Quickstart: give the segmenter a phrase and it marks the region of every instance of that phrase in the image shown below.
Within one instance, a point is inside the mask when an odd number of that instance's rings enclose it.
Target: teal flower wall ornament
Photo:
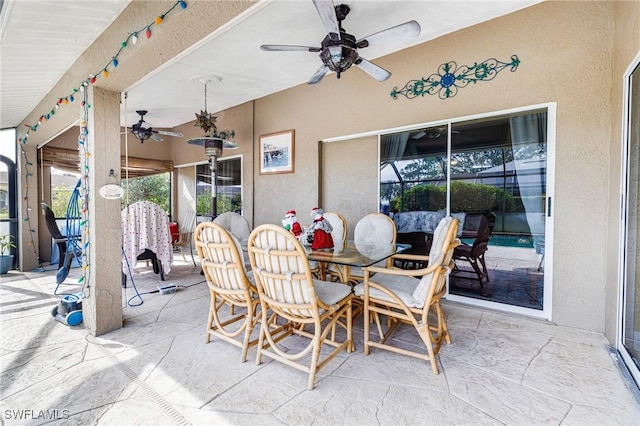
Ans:
[[[458,89],[463,88],[472,83],[474,84],[480,81],[489,81],[495,78],[497,74],[506,68],[510,67],[511,72],[515,72],[520,63],[520,59],[515,54],[511,56],[511,62],[503,62],[493,58],[488,59],[480,63],[475,63],[471,66],[465,65],[458,67],[455,61],[451,61],[440,65],[437,72],[430,75],[429,77],[418,80],[411,80],[404,85],[399,91],[397,87],[393,88],[390,94],[393,99],[397,99],[398,95],[402,95],[409,99],[412,99],[426,94],[433,95],[437,94],[440,99],[447,99],[453,97],[458,93]]]

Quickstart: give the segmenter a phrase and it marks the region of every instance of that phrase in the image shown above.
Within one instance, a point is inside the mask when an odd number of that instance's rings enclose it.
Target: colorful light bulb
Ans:
[[[156,25],[160,25],[163,21],[164,16],[162,15],[155,18],[155,23]]]
[[[131,40],[132,44],[135,45],[137,43],[138,39],[137,32],[132,35]]]
[[[145,35],[147,39],[150,39],[152,34],[151,35],[151,31],[149,27],[148,27],[145,32]]]
[[[183,10],[187,8],[186,2],[181,0],[180,2],[179,0],[179,4],[182,10],[183,8]]]

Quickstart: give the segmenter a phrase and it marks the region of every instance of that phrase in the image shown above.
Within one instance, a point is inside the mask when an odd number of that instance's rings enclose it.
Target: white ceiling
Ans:
[[[135,84],[128,91],[126,125],[138,120],[135,110],[142,109],[149,111],[145,119],[155,127],[168,128],[194,120],[194,113],[204,109],[204,91],[202,85],[191,81],[195,76],[214,75],[222,77],[222,82],[208,86],[208,112],[217,112],[306,82],[322,63],[317,53],[299,52],[264,52],[258,47],[262,44],[285,44],[319,46],[326,32],[311,0],[270,0],[259,3],[200,43]],[[51,1],[19,0],[12,6],[1,47],[2,103],[0,122],[3,127],[18,125],[46,94],[87,44],[84,40],[93,41],[100,33],[95,30],[105,28],[129,1],[125,0],[83,1],[58,0]],[[352,8],[342,27],[358,39],[404,22],[417,19],[423,29],[420,36],[398,43],[392,43],[358,50],[361,56],[370,60],[475,24],[533,5],[542,0],[472,1],[344,0]],[[40,22],[64,22],[72,10],[74,14],[95,14],[62,26],[70,30],[67,36],[60,36],[60,25],[45,25]],[[33,14],[34,4],[52,7],[47,15]],[[93,25],[76,25],[76,21],[91,21]],[[354,67],[346,72],[363,73]],[[336,78],[331,72],[324,79]],[[32,22],[25,30],[24,21]]]
[[[32,111],[88,46],[104,31],[129,3],[130,0],[94,0],[88,1],[52,0],[48,1],[36,0],[0,0],[0,128],[16,127]]]

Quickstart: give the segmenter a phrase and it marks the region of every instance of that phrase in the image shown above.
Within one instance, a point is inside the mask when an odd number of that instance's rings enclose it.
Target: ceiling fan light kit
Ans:
[[[320,47],[285,45],[262,45],[261,49],[265,51],[297,51],[318,52],[323,64],[313,75],[309,80],[308,84],[318,84],[329,71],[334,71],[339,79],[341,74],[354,65],[360,68],[372,77],[381,82],[386,80],[391,76],[390,72],[360,56],[357,50],[373,45],[396,40],[401,40],[419,35],[421,30],[420,25],[415,21],[410,21],[387,29],[358,40],[352,35],[346,32],[342,26],[342,22],[350,12],[350,6],[343,4],[335,6],[332,0],[312,0],[328,34],[323,40]]]
[[[160,142],[164,140],[160,135],[164,135],[177,137],[181,137],[184,135],[182,133],[169,131],[154,130],[150,124],[143,120],[148,111],[144,110],[137,110],[136,113],[140,115],[140,120],[136,123],[131,126],[131,133],[138,139],[143,143],[147,139],[151,138],[156,141]]]

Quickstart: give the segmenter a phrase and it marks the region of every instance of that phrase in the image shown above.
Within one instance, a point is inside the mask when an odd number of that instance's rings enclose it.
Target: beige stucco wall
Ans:
[[[348,238],[353,238],[353,232],[356,222],[365,215],[378,210],[378,188],[377,183],[379,164],[378,148],[372,149],[377,146],[378,136],[361,137],[345,141],[326,143],[322,143],[322,163],[321,170],[322,196],[321,205],[327,211],[336,211],[344,215],[348,225],[347,230]],[[304,211],[305,215],[298,216],[301,221],[303,217],[307,223],[310,219],[308,209]]]
[[[325,184],[325,194],[319,194],[317,140],[368,131],[550,102],[557,102],[557,116],[554,217],[555,228],[553,270],[553,320],[558,323],[596,331],[605,331],[606,246],[609,217],[610,142],[612,131],[612,71],[615,7],[611,2],[546,2],[374,61],[394,74],[387,82],[378,83],[357,69],[347,71],[340,80],[329,74],[320,85],[297,87],[256,101],[255,118],[256,135],[288,129],[296,130],[296,174],[265,176],[256,175],[255,188],[256,224],[279,221],[286,210],[292,208],[305,213],[320,200],[325,200],[324,209],[333,210],[334,188]],[[492,58],[507,61],[516,53],[522,62],[516,73],[504,71],[493,80],[464,88],[453,98],[445,100],[430,96],[409,100],[402,98],[393,101],[389,95],[392,88],[435,72],[440,64],[452,60],[461,65]],[[356,166],[377,153],[376,138],[364,141],[346,142],[325,149],[325,166],[333,157],[348,163],[339,170],[348,184],[341,187],[340,197],[360,200],[362,192],[377,193],[377,172],[364,175]],[[328,181],[336,174],[327,169],[322,181]],[[377,208],[377,199],[366,208]],[[349,225],[352,229],[355,223],[351,217]]]

